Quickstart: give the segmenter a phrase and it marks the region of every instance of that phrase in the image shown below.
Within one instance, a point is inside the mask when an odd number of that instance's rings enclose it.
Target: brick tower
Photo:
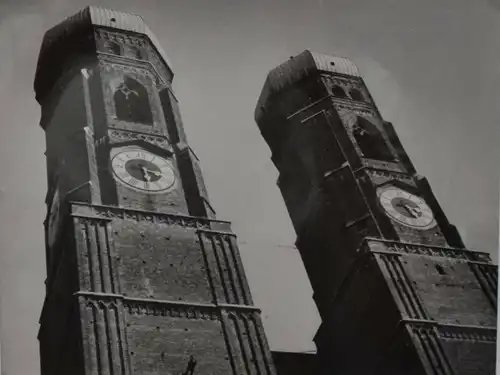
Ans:
[[[310,279],[322,323],[315,337],[320,365],[324,374],[464,375],[495,374],[497,271],[487,254],[466,250],[455,227],[449,223],[425,178],[417,175],[391,124],[383,120],[355,65],[346,59],[306,51],[270,71],[256,107],[255,119],[272,152],[272,160],[279,171],[278,183],[297,235],[296,244]]]
[[[189,374],[275,374],[274,368],[258,310],[253,304],[235,238],[229,223],[217,220],[209,203],[198,160],[186,140],[176,98],[171,87],[173,74],[166,56],[141,17],[95,7],[88,7],[46,32],[42,43],[34,85],[37,99],[42,108],[41,125],[46,134],[46,157],[48,176],[46,235],[46,296],[40,320],[39,336],[42,374],[174,375]]]

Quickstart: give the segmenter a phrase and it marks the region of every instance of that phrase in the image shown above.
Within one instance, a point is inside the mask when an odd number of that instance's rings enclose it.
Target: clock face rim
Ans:
[[[117,181],[128,188],[142,193],[153,194],[165,194],[175,189],[177,182],[177,175],[173,163],[167,158],[140,147],[134,147],[132,148],[119,149],[114,153],[112,153],[110,162],[113,175]],[[137,160],[141,159],[156,166],[157,171],[163,172],[167,172],[168,177],[164,177],[170,181],[159,188],[147,188],[145,182],[134,178],[126,168],[125,166],[118,168],[116,160],[121,155],[135,153],[133,152],[142,153],[144,157],[126,158],[129,160]],[[130,178],[130,180],[137,180],[144,185],[141,187],[128,182],[125,178]],[[157,173],[155,170],[151,173]],[[125,175],[128,177],[121,177]]]
[[[431,208],[424,199],[408,191],[398,187],[392,186],[384,188],[378,190],[378,201],[386,215],[391,219],[402,225],[415,229],[422,230],[429,230],[437,225],[433,212]],[[398,198],[403,198],[412,202],[425,214],[424,219],[420,218],[411,218],[397,211],[392,204],[393,199]],[[388,198],[384,199],[388,192],[394,192]],[[423,219],[426,222],[422,223]]]
[[[53,194],[52,200],[48,214],[47,231],[47,241],[50,247],[54,246],[58,233],[59,222],[60,216],[60,197],[59,188],[56,188]]]

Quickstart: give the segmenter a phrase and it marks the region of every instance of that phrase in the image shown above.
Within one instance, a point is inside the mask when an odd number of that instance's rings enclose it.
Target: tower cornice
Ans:
[[[142,209],[133,209],[114,206],[90,204],[79,202],[69,201],[71,216],[93,219],[102,219],[125,218],[132,220],[141,221],[141,220],[162,223],[167,223],[178,224],[184,227],[191,227],[203,230],[212,229],[225,232],[227,234],[231,234],[231,222],[227,221],[186,215],[144,210]]]

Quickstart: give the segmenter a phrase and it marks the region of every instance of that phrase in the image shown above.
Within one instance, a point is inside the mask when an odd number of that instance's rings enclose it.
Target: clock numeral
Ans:
[[[124,179],[129,176],[127,172],[123,169],[119,169],[118,171],[117,169],[117,175],[122,179]]]
[[[173,170],[170,166],[166,165],[163,167],[161,167],[161,172],[162,174],[170,179],[174,179],[175,178],[175,174]]]
[[[132,177],[133,178],[129,179],[128,183],[133,186],[136,186],[139,182],[140,181]]]

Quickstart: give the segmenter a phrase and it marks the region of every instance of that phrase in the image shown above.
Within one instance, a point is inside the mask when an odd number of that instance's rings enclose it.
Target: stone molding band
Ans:
[[[82,297],[86,300],[86,304],[99,306],[116,305],[120,300],[128,313],[136,315],[145,315],[164,316],[179,317],[191,319],[201,319],[220,320],[223,311],[233,312],[246,314],[261,313],[260,309],[254,306],[244,305],[203,303],[176,301],[160,300],[129,297],[119,294],[79,291],[73,294],[75,297]]]

